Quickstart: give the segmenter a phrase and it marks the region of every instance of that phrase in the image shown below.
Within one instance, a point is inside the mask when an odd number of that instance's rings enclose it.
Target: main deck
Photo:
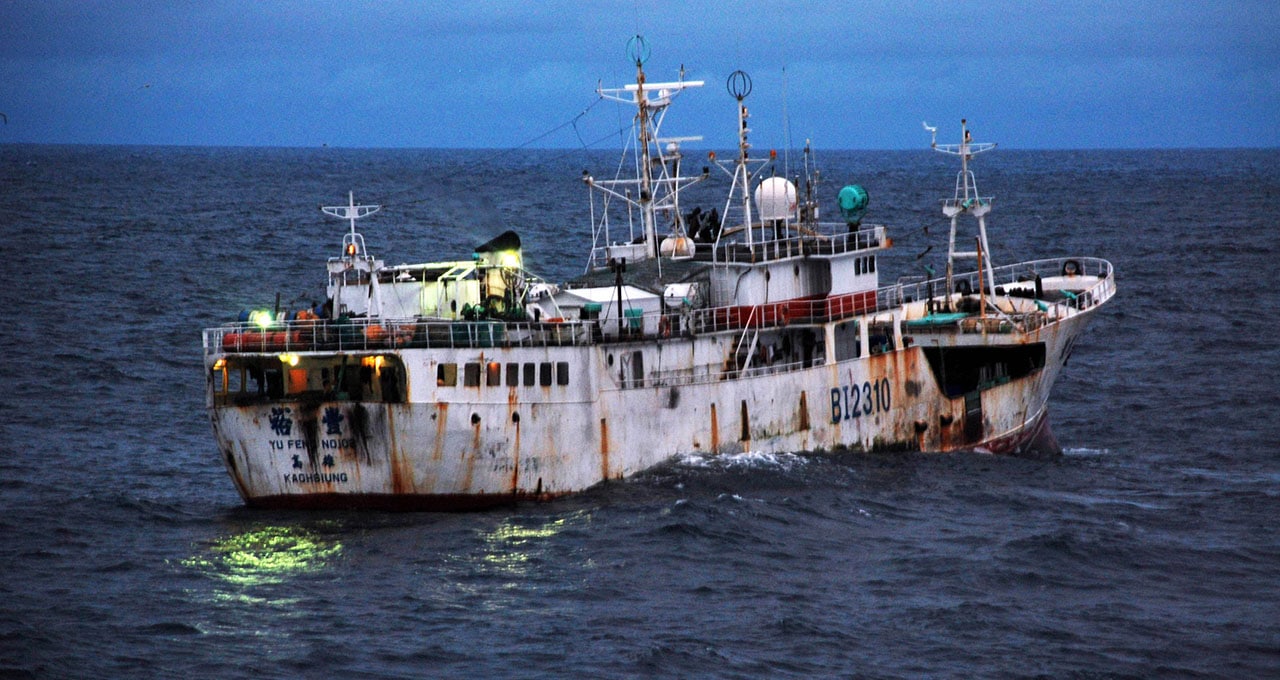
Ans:
[[[334,352],[354,353],[394,349],[545,347],[624,343],[800,325],[819,326],[860,316],[892,318],[896,312],[909,334],[971,334],[1014,333],[1047,324],[1106,302],[1114,292],[1112,264],[1099,258],[1054,258],[1007,265],[994,269],[995,286],[981,281],[979,271],[953,277],[953,286],[962,290],[983,291],[991,305],[991,313],[981,317],[977,310],[939,314],[928,304],[958,297],[945,291],[945,279],[902,282],[865,293],[810,300],[796,300],[752,306],[730,306],[649,313],[623,319],[622,329],[607,328],[597,319],[565,319],[550,321],[455,320],[362,318],[285,320],[262,325],[249,322],[230,323],[204,330],[204,352],[208,365],[223,355]],[[999,300],[1028,299],[1040,303],[1025,311],[999,305]],[[1035,279],[1040,278],[1040,295],[1035,292]],[[1072,264],[1077,274],[1063,274]]]

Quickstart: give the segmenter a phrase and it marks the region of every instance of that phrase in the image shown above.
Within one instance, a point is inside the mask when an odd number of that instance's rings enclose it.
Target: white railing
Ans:
[[[822,256],[878,248],[885,240],[885,227],[880,225],[867,225],[855,231],[838,231],[847,227],[843,224],[823,223],[819,225],[820,232],[777,239],[766,239],[749,245],[741,241],[715,243],[695,243],[694,260],[720,263],[758,263],[811,255]],[[607,268],[610,259],[621,257],[640,259],[648,258],[645,243],[624,243],[593,247],[589,260],[588,270],[599,270]]]
[[[690,367],[653,371],[646,378],[647,386],[678,386],[707,383],[796,371],[815,365],[818,361],[812,361],[808,363],[797,362],[766,364],[754,364],[749,367],[740,367],[730,362],[707,364]]]
[[[801,235],[779,239],[771,239],[749,245],[743,242],[721,243],[709,249],[711,261],[729,263],[753,263],[811,255],[832,255],[868,249],[877,248],[885,241],[885,226],[869,225],[855,231],[837,231],[843,224],[822,223],[819,228],[832,233],[823,234]]]
[[[264,328],[252,323],[234,323],[204,330],[204,347],[206,354],[223,352],[242,353],[276,353],[330,351],[370,351],[399,348],[468,348],[569,346],[590,344],[599,339],[600,328],[594,321],[538,322],[459,321],[406,319],[352,319],[348,320],[305,320],[274,323]]]
[[[601,343],[647,341],[725,331],[739,332],[747,328],[773,328],[798,324],[817,324],[896,309],[903,304],[947,297],[945,278],[897,284],[875,290],[820,299],[652,313],[629,319],[619,333],[613,320],[573,320],[561,322],[457,321],[413,319],[371,319],[287,321],[262,328],[249,322],[229,324],[204,330],[204,353],[276,353],[330,351],[373,351],[398,348],[464,348],[581,346]],[[1068,262],[1076,265],[1082,288],[1062,287],[1060,278],[1055,281],[1056,290],[1067,290],[1071,295],[1060,295],[1048,305],[1043,318],[1048,321],[1097,306],[1115,295],[1114,271],[1110,262],[1096,258],[1057,258],[1024,262],[993,269],[995,283],[982,281],[988,291],[998,291],[1015,283],[1024,287],[1038,275],[1043,278],[1060,277]],[[978,291],[978,271],[953,276],[953,284]]]
[[[1072,308],[1080,310],[1089,309],[1106,301],[1115,293],[1114,272],[1111,263],[1100,258],[1082,257],[1065,257],[1028,261],[994,268],[992,274],[996,281],[985,281],[985,274],[977,271],[953,276],[953,287],[961,287],[977,293],[980,276],[988,295],[1014,285],[1026,286],[1033,283],[1037,276],[1045,279],[1064,276],[1068,264],[1074,264],[1082,287],[1057,286],[1072,293],[1063,300]],[[892,292],[888,295],[882,295],[878,301],[884,309],[892,308],[905,301],[912,300],[918,301],[928,299],[930,292],[937,298],[948,294],[944,277],[928,281],[890,287],[881,291]]]

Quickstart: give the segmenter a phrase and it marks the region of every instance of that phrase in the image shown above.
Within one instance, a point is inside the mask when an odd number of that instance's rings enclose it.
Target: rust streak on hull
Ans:
[[[720,452],[720,439],[716,404],[712,403],[710,406],[710,433],[711,451],[716,452]]]
[[[600,455],[601,463],[600,478],[606,480],[610,478],[609,451],[609,432],[607,419],[601,417],[600,422]]]

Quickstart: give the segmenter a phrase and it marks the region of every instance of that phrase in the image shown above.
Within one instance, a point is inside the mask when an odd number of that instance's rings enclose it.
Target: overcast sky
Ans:
[[[683,96],[678,128],[674,112],[669,134],[704,134],[711,149],[732,146],[734,107],[724,81],[735,68],[749,72],[756,86],[748,100],[756,144],[777,146],[811,137],[820,148],[878,149],[919,148],[924,120],[953,132],[962,116],[969,118],[978,138],[1017,148],[1190,147],[1280,146],[1280,0],[1059,0],[1047,2],[884,0],[803,2],[579,0],[360,2],[0,0],[0,142],[383,147],[573,147],[596,141],[625,122],[612,104],[593,105],[597,82],[617,87],[635,78],[625,50],[629,36],[643,33],[652,49],[646,68],[649,81],[674,80],[683,64],[686,79],[704,79],[707,86]],[[541,137],[591,108],[577,123]]]

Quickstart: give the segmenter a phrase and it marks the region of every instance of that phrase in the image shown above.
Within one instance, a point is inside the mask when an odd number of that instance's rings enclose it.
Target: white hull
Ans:
[[[693,370],[707,355],[729,356],[742,331],[683,337],[645,337],[571,346],[376,349],[343,353],[354,361],[368,355],[403,364],[405,375],[403,402],[331,400],[306,393],[239,405],[210,391],[210,417],[226,467],[248,505],[272,507],[370,507],[462,509],[526,499],[552,498],[637,473],[686,452],[893,450],[1013,452],[1036,447],[1046,428],[1044,421],[1050,390],[1091,313],[1112,291],[1109,275],[1095,287],[1093,305],[1083,311],[1062,306],[1065,316],[1025,333],[936,333],[904,331],[891,351],[838,361],[819,356],[813,366],[765,365],[738,371],[728,364],[718,374]],[[926,347],[1032,347],[1043,344],[1043,364],[1023,376],[991,381],[960,395],[947,396],[926,355]],[[570,367],[567,384],[508,386],[503,380],[507,365],[559,365]],[[489,386],[487,373],[474,385],[438,386],[440,364],[464,365],[496,366],[500,384]],[[303,353],[303,361],[332,359],[338,352]],[[641,372],[630,371],[635,352],[641,352]],[[834,322],[812,327],[831,333]],[[866,325],[872,316],[854,317]]]

